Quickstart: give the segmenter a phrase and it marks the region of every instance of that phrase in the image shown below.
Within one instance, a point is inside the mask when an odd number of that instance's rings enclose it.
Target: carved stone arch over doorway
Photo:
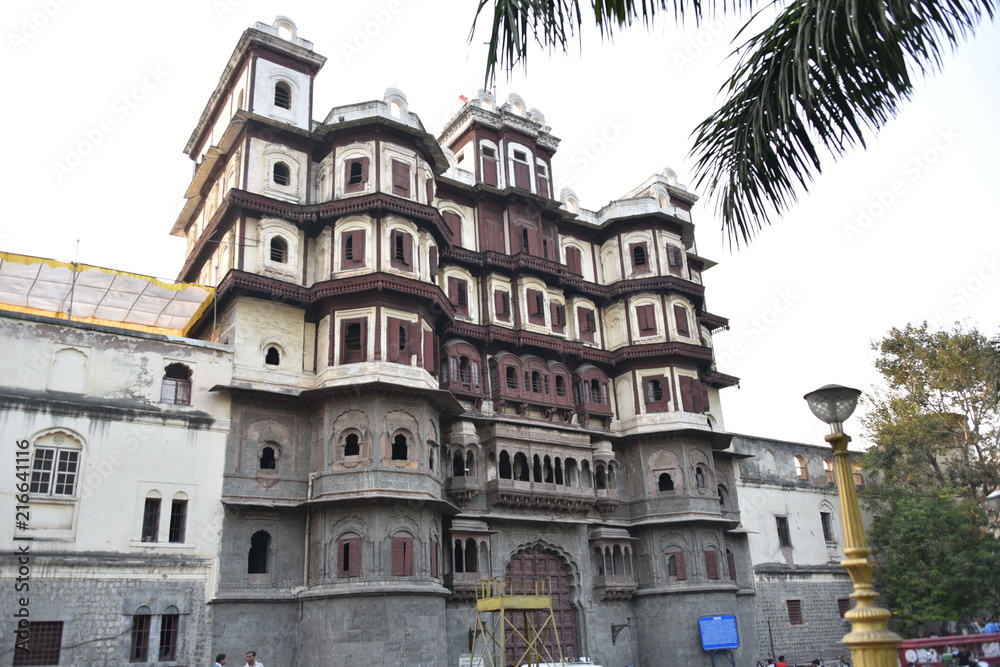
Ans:
[[[577,619],[577,609],[574,603],[574,577],[571,573],[567,558],[556,549],[542,544],[536,544],[521,548],[512,555],[506,566],[506,578],[512,582],[512,594],[533,592],[533,581],[547,576],[551,582],[552,603],[562,654],[566,661],[580,656],[580,646]],[[507,653],[521,655],[525,647],[515,636],[508,639]],[[545,646],[554,658],[559,655],[552,637],[546,637]],[[540,615],[536,620],[536,627],[545,620]]]

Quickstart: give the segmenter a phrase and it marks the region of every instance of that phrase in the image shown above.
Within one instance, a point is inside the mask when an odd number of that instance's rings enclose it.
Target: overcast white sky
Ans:
[[[79,238],[79,261],[174,279],[182,261],[183,241],[168,235],[191,175],[191,161],[181,152],[243,29],[286,15],[328,60],[317,81],[314,117],[321,119],[332,106],[380,98],[388,85],[400,88],[429,131],[437,135],[461,101],[482,85],[485,32],[467,45],[476,0],[406,0],[320,3],[313,0],[176,0],[169,3],[61,0],[14,0],[5,5],[1,64],[7,80],[3,132],[5,205],[0,218],[0,249],[72,261]],[[928,319],[945,328],[960,319],[992,336],[1000,330],[1000,131],[1000,26],[988,24],[946,61],[944,71],[919,84],[914,100],[868,147],[829,167],[801,202],[748,248],[729,250],[708,201],[694,208],[699,253],[720,263],[706,274],[708,310],[730,318],[732,329],[715,337],[719,369],[743,378],[741,387],[722,392],[729,431],[820,444],[825,427],[810,414],[801,396],[822,384],[837,383],[868,389],[876,380],[870,343],[892,327]],[[718,105],[717,89],[733,68],[730,40],[741,21],[727,16],[683,31],[667,19],[650,30],[631,30],[609,45],[587,32],[581,52],[551,57],[536,50],[528,74],[498,80],[498,100],[514,90],[540,111],[562,144],[554,163],[557,187],[573,187],[585,208],[597,209],[668,165],[690,182],[690,131]],[[847,431],[860,432],[853,419]]]

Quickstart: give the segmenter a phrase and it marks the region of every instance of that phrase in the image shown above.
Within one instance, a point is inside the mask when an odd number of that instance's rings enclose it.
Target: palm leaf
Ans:
[[[878,131],[913,93],[911,68],[924,72],[940,67],[943,47],[953,47],[978,25],[983,15],[993,16],[993,0],[893,0],[886,2],[867,0],[793,0],[770,25],[737,50],[742,54],[735,72],[723,87],[726,97],[723,105],[696,128],[693,152],[696,162],[696,187],[704,187],[715,201],[731,243],[748,243],[774,212],[780,213],[796,201],[798,187],[807,192],[809,183],[822,169],[820,154],[826,152],[838,157],[857,145],[864,147],[866,133]]]
[[[994,0],[792,0],[770,26],[739,47],[736,71],[723,87],[724,104],[694,130],[695,184],[714,199],[728,238],[737,245],[749,242],[774,214],[786,210],[822,169],[821,155],[828,152],[836,158],[858,145],[864,148],[866,134],[878,131],[913,93],[911,69],[924,73],[940,68],[943,48],[952,48],[976,28],[984,16],[993,17]],[[472,30],[488,5],[492,5],[492,21],[486,71],[486,85],[491,84],[498,68],[508,71],[518,64],[524,66],[531,39],[544,49],[566,49],[583,20],[579,0],[480,0]],[[703,5],[702,0],[592,0],[593,19],[605,38],[637,22],[647,23],[671,9],[678,21],[690,12],[698,24],[704,11],[713,11],[718,5]],[[754,0],[721,0],[722,12],[754,7]]]

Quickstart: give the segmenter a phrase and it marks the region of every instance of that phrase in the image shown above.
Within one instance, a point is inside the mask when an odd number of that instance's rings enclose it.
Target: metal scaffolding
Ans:
[[[471,648],[473,667],[494,667],[525,666],[536,667],[547,664],[562,665],[563,659],[554,612],[552,606],[551,583],[548,578],[493,578],[476,581],[476,598],[477,614]],[[556,655],[551,653],[549,646],[554,646]]]

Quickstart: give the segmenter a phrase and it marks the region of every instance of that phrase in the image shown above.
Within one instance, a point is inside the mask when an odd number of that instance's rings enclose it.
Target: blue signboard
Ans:
[[[736,619],[735,615],[719,615],[699,617],[699,625],[702,647],[706,651],[712,651],[739,648],[740,644]]]

